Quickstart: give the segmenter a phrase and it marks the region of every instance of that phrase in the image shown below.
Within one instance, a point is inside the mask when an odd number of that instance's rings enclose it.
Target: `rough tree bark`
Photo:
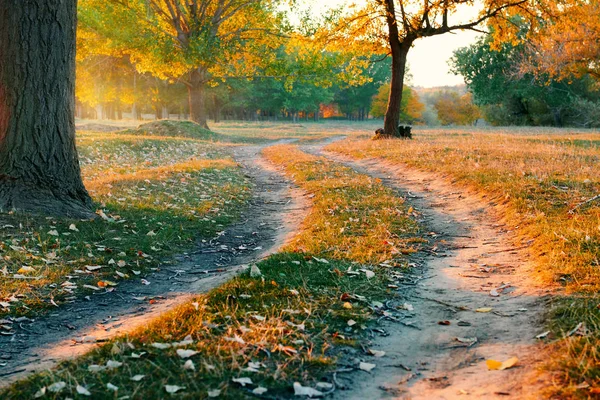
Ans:
[[[200,68],[193,70],[190,74],[190,80],[188,86],[190,117],[191,120],[199,124],[202,128],[209,129],[207,121],[208,117],[206,109],[205,98],[206,72]]]
[[[386,7],[387,15],[386,20],[388,27],[388,37],[392,55],[392,72],[390,93],[387,110],[384,119],[384,132],[386,136],[399,137],[398,127],[400,122],[401,106],[408,51],[409,51],[415,39],[411,36],[406,37],[401,41],[398,25],[396,21],[394,0],[386,0]]]
[[[78,217],[92,217],[92,201],[82,182],[78,157],[75,145],[74,115],[76,8],[77,0],[0,0],[0,212],[15,210],[47,215]]]

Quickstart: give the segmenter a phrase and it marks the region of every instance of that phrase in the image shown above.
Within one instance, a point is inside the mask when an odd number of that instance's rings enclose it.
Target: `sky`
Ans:
[[[412,86],[430,87],[443,86],[450,86],[464,84],[463,76],[457,76],[451,73],[448,62],[456,49],[473,44],[480,34],[472,31],[457,31],[453,33],[449,33],[432,37],[417,39],[408,54],[409,68],[412,78],[408,83]],[[312,5],[314,13],[328,8],[347,5],[354,2],[359,3],[365,0],[308,0]],[[458,22],[470,19],[477,14],[477,7],[463,8],[453,20],[451,16],[450,21]]]
[[[450,33],[417,40],[408,54],[409,69],[413,79],[409,82],[412,86],[430,87],[463,84],[464,80],[462,76],[457,76],[451,73],[448,62],[456,49],[467,46],[474,43],[479,34],[472,31],[466,31],[464,32]]]

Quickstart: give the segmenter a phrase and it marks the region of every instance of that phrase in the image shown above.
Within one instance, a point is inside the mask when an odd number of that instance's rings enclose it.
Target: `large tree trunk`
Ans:
[[[398,128],[400,121],[402,94],[406,69],[407,55],[410,48],[415,38],[409,35],[401,40],[397,22],[395,18],[395,11],[394,0],[385,0],[387,12],[387,22],[389,34],[388,37],[392,55],[392,73],[390,95],[384,121],[384,135],[398,137],[399,133]]]
[[[82,182],[75,142],[74,112],[75,108],[75,66],[76,0],[0,0],[0,211],[5,212],[12,210],[24,211],[47,215],[79,217],[92,217],[92,201]]]
[[[202,128],[209,129],[207,121],[208,117],[206,109],[205,98],[206,72],[199,69],[196,69],[190,73],[190,82],[188,86],[189,103],[190,113],[190,119],[199,124]]]

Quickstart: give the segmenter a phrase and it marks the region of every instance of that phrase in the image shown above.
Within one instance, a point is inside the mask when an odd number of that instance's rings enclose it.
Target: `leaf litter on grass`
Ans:
[[[92,394],[104,386],[98,383],[109,381],[119,388],[119,396],[131,394],[131,377],[152,374],[153,379],[136,389],[136,395],[164,392],[165,385],[178,386],[188,395],[195,393],[202,396],[244,397],[249,391],[256,394],[265,390],[272,396],[292,393],[296,389],[314,396],[327,390],[317,384],[334,372],[339,348],[359,343],[367,325],[381,316],[384,307],[373,307],[386,299],[391,268],[378,265],[406,265],[403,249],[418,249],[422,240],[415,240],[417,225],[406,213],[402,201],[378,182],[331,163],[309,157],[293,148],[295,155],[286,159],[299,163],[294,165],[275,159],[287,168],[287,174],[295,175],[296,183],[315,193],[315,206],[306,220],[301,233],[281,252],[261,261],[238,277],[207,294],[172,310],[148,326],[123,338],[118,338],[83,357],[63,364],[55,372],[38,374],[9,388],[6,397],[51,384],[64,375],[85,382]],[[108,360],[124,363],[125,367],[112,370],[101,368],[91,375],[86,368],[91,365],[105,366]],[[125,352],[113,355],[111,349],[115,342],[126,343]],[[341,273],[350,269],[371,271],[373,275],[360,271],[358,275]],[[194,341],[181,348],[172,344],[184,342],[187,336]],[[351,301],[352,309],[343,308],[343,304]],[[371,356],[385,356],[374,350]],[[350,328],[347,323],[351,320],[356,322]],[[70,386],[64,389],[71,392],[75,389]],[[181,358],[190,353],[190,359]]]

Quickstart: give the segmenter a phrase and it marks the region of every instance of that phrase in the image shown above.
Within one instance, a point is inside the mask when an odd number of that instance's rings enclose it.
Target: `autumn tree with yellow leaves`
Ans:
[[[366,6],[357,10],[341,20],[338,29],[361,38],[367,37],[379,42],[381,46],[385,46],[392,59],[392,77],[390,85],[390,94],[384,124],[385,135],[397,136],[408,53],[415,42],[421,38],[439,35],[459,30],[470,30],[481,31],[480,26],[491,18],[504,17],[508,10],[518,9],[525,5],[528,0],[486,0],[481,3],[481,10],[476,17],[465,21],[461,18],[460,11],[471,8],[476,7],[476,3],[472,1],[458,0],[368,0]]]
[[[266,0],[81,0],[79,9],[80,29],[96,38],[96,53],[113,54],[117,53],[129,57],[139,72],[151,74],[161,79],[182,82],[188,89],[190,116],[192,120],[207,128],[207,115],[205,103],[205,91],[208,85],[231,76],[252,76],[258,67],[271,62],[283,40],[279,27],[282,18],[276,10],[276,1]]]
[[[565,0],[563,1],[542,1],[531,5],[529,12],[518,16],[529,27],[525,42],[527,53],[520,64],[521,72],[548,76],[558,80],[568,79],[572,77],[578,78],[588,75],[600,81],[600,13],[600,3],[596,1],[583,1]],[[504,35],[497,35],[497,42],[519,39],[519,25],[506,22],[496,27]]]

